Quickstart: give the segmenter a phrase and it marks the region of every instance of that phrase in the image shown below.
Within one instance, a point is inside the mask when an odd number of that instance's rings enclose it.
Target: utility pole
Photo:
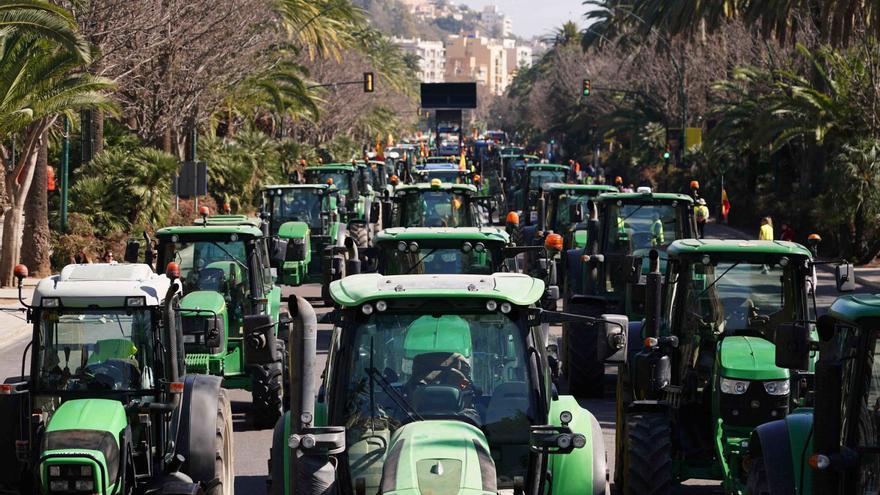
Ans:
[[[61,232],[66,232],[68,227],[68,202],[69,180],[69,121],[67,116],[63,116],[63,123],[62,149],[61,164],[61,182],[60,227]]]

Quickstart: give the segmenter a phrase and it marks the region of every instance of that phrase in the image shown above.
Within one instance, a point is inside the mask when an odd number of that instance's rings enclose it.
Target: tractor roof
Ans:
[[[319,189],[324,190],[329,189],[334,186],[326,184],[282,184],[278,185],[267,185],[262,188],[263,191],[283,189]]]
[[[876,318],[880,317],[880,295],[872,294],[857,294],[842,296],[835,300],[829,309],[828,314],[836,319],[856,325],[860,324],[858,320],[869,318]]]
[[[33,304],[40,307],[43,298],[60,297],[62,307],[86,307],[91,306],[120,308],[124,306],[126,297],[144,296],[147,306],[157,306],[162,301],[170,285],[170,280],[164,275],[157,275],[148,264],[101,264],[73,264],[65,266],[59,274],[41,280],[34,291]]]
[[[376,235],[375,242],[382,242],[405,240],[465,240],[509,243],[510,236],[503,228],[489,227],[414,227],[403,228],[397,227],[383,230]]]
[[[532,160],[536,160],[540,159],[535,155],[525,154],[502,154],[501,157],[502,159],[513,158],[522,158]]]
[[[587,192],[592,192],[603,193],[617,190],[613,186],[593,184],[575,184],[557,183],[553,183],[545,183],[541,185],[544,190],[555,191],[559,190],[564,191]]]
[[[685,194],[671,193],[652,193],[646,192],[642,193],[638,192],[627,193],[615,192],[610,192],[601,195],[599,199],[603,201],[608,202],[620,200],[626,202],[662,202],[683,201],[689,204],[693,204],[693,198]]]
[[[353,275],[330,283],[330,294],[336,302],[345,307],[357,306],[366,302],[379,299],[424,298],[434,298],[446,300],[450,298],[471,298],[494,299],[518,305],[529,305],[538,301],[544,293],[544,281],[523,274],[507,273],[498,273],[491,275],[405,275],[385,276],[375,273]]]
[[[735,240],[723,239],[684,239],[675,241],[668,247],[667,252],[670,256],[722,253],[762,254],[811,257],[810,251],[800,244],[784,241]]]
[[[259,219],[242,215],[232,215],[234,214],[225,215],[219,214],[221,215],[211,215],[206,218],[208,219],[197,218],[192,224],[202,226],[206,225],[213,226],[246,226],[259,227],[261,223]]]
[[[558,164],[538,163],[529,163],[525,165],[527,170],[541,170],[566,171],[570,170],[570,166]]]
[[[252,225],[226,224],[212,224],[210,223],[206,226],[202,225],[180,226],[167,227],[159,230],[155,233],[158,237],[162,237],[174,235],[203,235],[236,234],[240,236],[263,237],[262,230]]]
[[[468,184],[462,184],[442,183],[438,185],[433,185],[430,183],[417,183],[415,184],[410,184],[397,186],[395,190],[395,194],[399,194],[416,191],[417,192],[432,190],[452,191],[477,193],[477,190],[475,186]]]
[[[330,172],[335,171],[354,171],[358,168],[350,163],[329,163],[329,164],[310,166],[306,167],[305,170],[306,172],[315,171],[326,171]]]

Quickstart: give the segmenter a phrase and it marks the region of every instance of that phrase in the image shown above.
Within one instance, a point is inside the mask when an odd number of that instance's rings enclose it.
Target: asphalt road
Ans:
[[[250,406],[250,393],[236,390],[230,392],[233,401],[235,465],[236,480],[235,493],[243,495],[264,494],[269,450],[271,443],[271,430],[255,430],[247,418],[247,412]],[[30,338],[29,326],[25,324],[22,314],[4,311],[0,315],[0,377],[20,375],[22,354]],[[614,406],[613,387],[608,386],[609,393],[604,399],[582,400],[582,405],[590,410],[598,419],[602,427],[608,456],[609,469],[613,472],[614,458]],[[819,289],[817,295],[817,306],[821,314],[838,294],[834,288],[834,278],[830,269],[821,269],[819,273]],[[721,493],[717,482],[706,480],[691,480],[679,489],[678,493],[689,494]],[[310,285],[286,291],[285,296],[294,291],[312,301],[319,316],[328,310],[319,303],[320,289],[319,285]],[[318,372],[323,369],[330,333],[330,325],[320,325],[318,346],[319,350],[319,361]],[[872,273],[859,284],[857,292],[877,292],[880,285],[880,274]],[[742,237],[737,231],[720,226],[711,225],[706,234],[714,237],[731,238]],[[551,342],[560,334],[559,328],[551,328]],[[615,370],[609,366],[609,381],[613,379]]]

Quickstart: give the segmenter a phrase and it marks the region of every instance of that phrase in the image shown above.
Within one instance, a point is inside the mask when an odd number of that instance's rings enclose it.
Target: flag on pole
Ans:
[[[721,194],[721,198],[722,214],[724,223],[727,223],[728,216],[731,206],[727,193],[725,188],[722,187]]]

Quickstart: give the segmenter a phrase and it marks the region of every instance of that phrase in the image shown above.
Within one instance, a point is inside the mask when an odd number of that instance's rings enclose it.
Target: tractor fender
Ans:
[[[569,425],[573,432],[586,436],[586,445],[567,454],[550,454],[548,462],[548,468],[552,474],[552,494],[585,493],[584,488],[589,487],[589,494],[606,494],[608,478],[607,459],[601,428],[595,416],[586,409],[580,406],[574,396],[559,396],[558,400],[551,401],[549,423],[557,426],[561,425],[560,414],[565,411],[572,413],[572,421]]]
[[[177,443],[178,453],[183,455],[185,459],[181,470],[197,482],[209,482],[217,477],[215,470],[217,428],[216,419],[222,378],[217,376],[201,375],[187,375],[183,377],[184,389],[179,415],[179,429],[177,435]]]
[[[765,423],[757,427],[752,433],[749,445],[749,457],[762,457],[771,461],[773,469],[766,469],[768,487],[771,495],[793,495],[798,492],[797,487],[801,479],[805,487],[811,486],[812,470],[808,467],[806,462],[811,452],[812,411],[795,411],[784,419]]]
[[[644,320],[639,321],[630,321],[628,325],[627,334],[627,362],[631,362],[631,358],[636,354],[641,351],[644,346],[644,340],[642,331]]]
[[[294,492],[289,485],[289,466],[288,455],[289,451],[288,444],[290,413],[287,410],[276,424],[273,431],[269,462],[268,463],[269,477],[267,484],[267,489],[268,495],[282,495]]]

